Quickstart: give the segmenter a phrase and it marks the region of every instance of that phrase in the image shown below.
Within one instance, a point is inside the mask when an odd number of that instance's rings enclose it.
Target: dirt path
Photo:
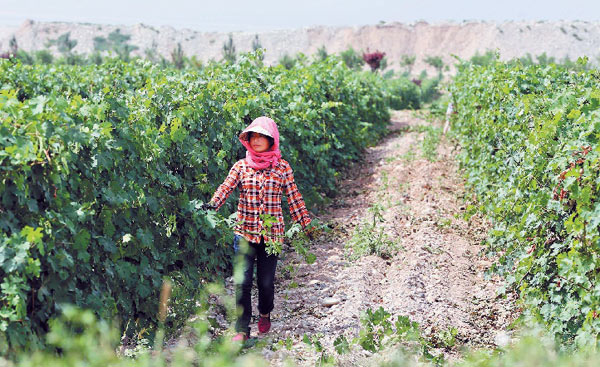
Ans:
[[[439,145],[437,160],[432,162],[422,157],[422,141],[426,135],[418,128],[429,124],[410,111],[399,111],[393,117],[392,134],[379,145],[369,149],[364,162],[341,185],[340,193],[320,221],[329,223],[335,230],[315,241],[312,251],[317,255],[317,262],[308,265],[290,250],[280,263],[276,286],[276,306],[272,313],[273,327],[267,338],[272,341],[261,352],[276,367],[288,359],[299,365],[314,366],[319,354],[302,342],[303,335],[318,336],[328,353],[334,355],[333,340],[342,334],[350,340],[359,333],[361,312],[382,307],[394,316],[404,315],[419,323],[423,335],[433,339],[443,331],[456,330],[456,344],[443,350],[447,358],[456,359],[462,346],[493,346],[504,334],[505,329],[514,316],[511,300],[496,297],[499,280],[484,280],[484,271],[491,263],[478,255],[488,227],[479,218],[473,217],[467,222],[461,218],[465,209],[463,179],[458,175],[452,146],[443,139]],[[358,225],[366,221],[372,221],[373,215],[369,207],[380,206],[384,222],[378,223],[399,249],[396,255],[387,259],[374,255],[363,257],[355,261],[348,260],[344,249]],[[351,353],[337,358],[339,365],[371,365],[370,355],[356,346]],[[252,335],[256,336],[256,325],[254,321]],[[280,347],[286,340],[290,348]],[[326,307],[324,302],[337,303]]]

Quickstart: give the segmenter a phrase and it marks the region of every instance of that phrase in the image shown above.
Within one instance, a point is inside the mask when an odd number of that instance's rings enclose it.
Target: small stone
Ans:
[[[307,284],[310,286],[316,285],[319,284],[319,280],[318,280],[314,279],[316,280],[312,280]]]
[[[273,358],[274,352],[266,348],[265,347],[262,351],[263,357],[267,360],[271,360]]]
[[[336,255],[333,255],[327,258],[329,259],[326,259],[330,262],[338,262],[340,259],[340,257]]]
[[[340,299],[333,297],[327,297],[323,299],[322,304],[325,307],[330,307],[334,305],[338,304],[342,301]]]
[[[508,333],[504,331],[501,331],[497,332],[494,338],[494,341],[497,346],[501,347],[505,347],[510,344],[511,340],[511,338]]]

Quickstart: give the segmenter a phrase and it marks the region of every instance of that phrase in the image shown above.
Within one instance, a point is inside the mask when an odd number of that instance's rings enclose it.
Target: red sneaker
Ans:
[[[271,324],[270,317],[270,313],[269,315],[265,317],[261,316],[259,318],[258,325],[258,329],[259,333],[263,334],[268,332],[270,330]]]
[[[232,341],[235,342],[244,342],[248,339],[248,335],[246,333],[240,332],[241,333],[237,333],[234,337],[233,335]]]

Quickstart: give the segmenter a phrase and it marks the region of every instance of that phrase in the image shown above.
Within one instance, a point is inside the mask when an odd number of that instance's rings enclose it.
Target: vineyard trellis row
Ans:
[[[174,282],[173,298],[165,326],[177,329],[196,306],[194,295],[202,281],[228,271],[231,251],[227,216],[235,210],[231,199],[219,216],[212,216],[199,209],[243,152],[236,135],[254,118],[266,114],[280,123],[283,156],[294,166],[296,180],[309,206],[315,207],[334,193],[336,178],[341,169],[357,159],[367,144],[384,134],[389,120],[390,96],[377,75],[352,71],[335,58],[291,68],[262,66],[256,56],[248,55],[232,66],[213,63],[197,71],[166,69],[141,61],[127,63],[116,60],[98,66],[28,65],[6,60],[0,62],[0,329],[10,348],[4,354],[34,347],[48,328],[48,320],[58,315],[65,303],[93,310],[102,320],[117,317],[137,331],[157,324],[158,292],[165,277]]]
[[[488,252],[498,258],[493,270],[505,276],[509,286],[519,292],[526,314],[546,324],[553,335],[566,344],[596,344],[600,330],[600,203],[598,199],[600,180],[600,89],[600,72],[596,70],[576,72],[553,64],[545,66],[524,66],[519,63],[495,62],[487,66],[463,64],[451,88],[457,112],[454,123],[454,131],[461,144],[460,162],[466,173],[468,185],[476,195],[479,206],[492,220],[493,225],[488,242]]]

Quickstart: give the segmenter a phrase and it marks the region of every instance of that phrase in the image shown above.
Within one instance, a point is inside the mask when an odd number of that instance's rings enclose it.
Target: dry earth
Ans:
[[[485,221],[475,216],[468,221],[462,220],[465,209],[465,190],[454,159],[454,147],[444,139],[439,143],[437,160],[432,162],[422,157],[421,144],[425,134],[417,127],[430,124],[410,111],[401,111],[394,114],[391,134],[380,144],[369,149],[363,162],[352,170],[341,184],[339,195],[320,220],[328,223],[334,230],[314,241],[312,250],[317,256],[317,261],[309,265],[289,248],[280,263],[276,284],[276,306],[272,313],[272,331],[266,336],[257,336],[255,319],[251,325],[253,338],[266,339],[262,354],[275,367],[291,361],[300,366],[314,366],[320,354],[302,341],[303,336],[321,335],[320,340],[328,354],[335,355],[338,365],[374,365],[382,356],[369,354],[356,345],[351,353],[337,356],[332,343],[340,334],[350,340],[359,334],[361,313],[369,309],[376,310],[381,306],[395,318],[402,314],[419,323],[422,334],[431,341],[442,332],[456,328],[456,345],[435,350],[451,360],[460,357],[463,347],[490,347],[505,342],[508,335],[507,326],[515,317],[513,297],[503,298],[496,296],[496,290],[500,285],[500,279],[485,280],[484,273],[492,262],[480,255],[487,227]],[[397,244],[399,250],[395,256],[386,259],[373,255],[350,261],[345,247],[359,224],[373,219],[369,207],[377,203],[382,204],[385,233]],[[281,347],[287,341],[292,348]],[[329,307],[323,303],[336,303]],[[252,303],[256,306],[256,294]]]

